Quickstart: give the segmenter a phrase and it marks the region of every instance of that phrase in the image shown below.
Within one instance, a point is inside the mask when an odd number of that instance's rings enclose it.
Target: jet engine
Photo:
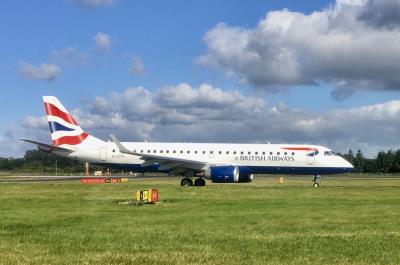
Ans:
[[[249,170],[248,169],[244,167],[230,166],[217,166],[213,167],[210,167],[209,171],[207,172],[206,173],[206,178],[210,179],[212,182],[217,183],[238,183],[251,182],[253,179],[253,174],[250,174]]]

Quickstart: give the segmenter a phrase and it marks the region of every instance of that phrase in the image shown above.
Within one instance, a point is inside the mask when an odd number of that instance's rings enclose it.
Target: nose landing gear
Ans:
[[[313,186],[314,188],[318,188],[319,187],[319,183],[322,177],[319,175],[314,174],[313,177]]]

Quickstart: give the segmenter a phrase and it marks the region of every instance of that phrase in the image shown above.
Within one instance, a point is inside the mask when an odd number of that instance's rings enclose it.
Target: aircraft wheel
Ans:
[[[188,178],[183,178],[181,181],[181,186],[186,186],[184,187],[193,186],[193,182],[192,179]]]
[[[319,183],[315,182],[314,181],[313,186],[314,188],[318,188],[319,187]]]
[[[195,186],[205,186],[206,183],[204,179],[202,178],[197,178],[194,183]]]

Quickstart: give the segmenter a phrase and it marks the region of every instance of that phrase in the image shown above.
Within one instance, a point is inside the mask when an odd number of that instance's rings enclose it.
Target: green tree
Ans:
[[[394,154],[394,159],[393,157],[392,165],[390,171],[392,173],[399,173],[400,171],[400,150],[397,150]]]
[[[355,172],[360,173],[365,172],[365,158],[364,158],[362,153],[361,150],[358,150],[356,155],[354,159],[354,163],[353,165],[355,169]]]
[[[389,152],[380,151],[377,156],[376,161],[378,172],[383,173],[387,173],[391,172],[392,166],[395,159],[395,155],[393,151],[391,150],[387,151]]]
[[[377,168],[376,161],[376,159],[365,159],[364,162],[364,173],[375,173],[379,172]]]
[[[342,157],[352,164],[354,165],[354,159],[355,159],[353,151],[350,149],[347,154],[343,154]]]

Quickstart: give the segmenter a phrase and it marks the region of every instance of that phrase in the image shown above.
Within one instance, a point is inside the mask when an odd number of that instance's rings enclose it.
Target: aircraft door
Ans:
[[[99,150],[99,159],[102,161],[106,161],[107,159],[107,147],[101,147]]]
[[[314,164],[315,160],[315,155],[310,155],[312,156],[308,155],[307,156],[307,164],[310,165]]]

